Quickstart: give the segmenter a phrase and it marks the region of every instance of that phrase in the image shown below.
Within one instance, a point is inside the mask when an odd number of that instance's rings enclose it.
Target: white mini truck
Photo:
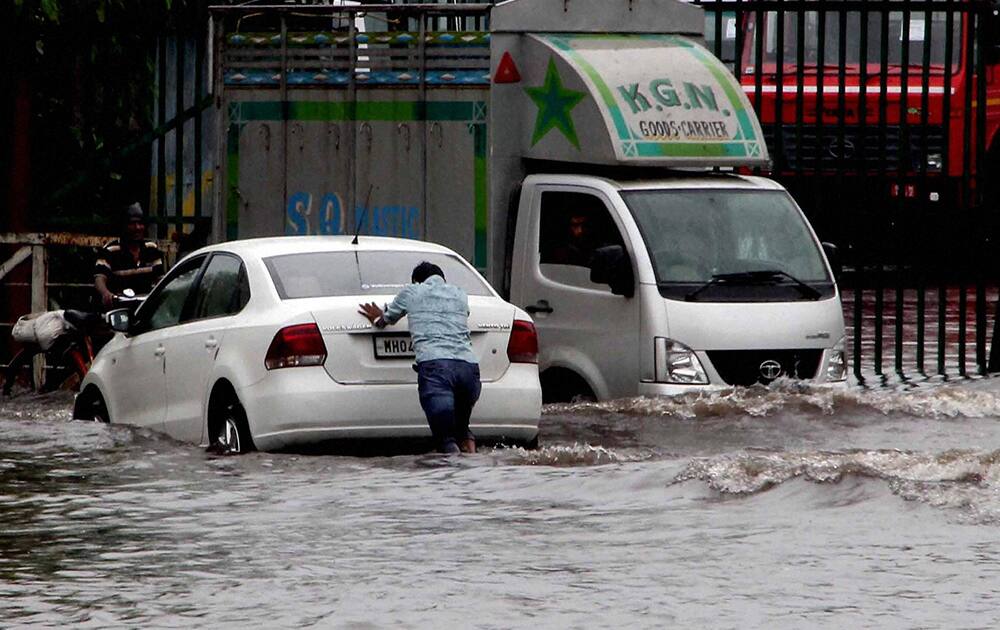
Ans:
[[[790,195],[775,181],[743,174],[770,162],[757,117],[735,77],[700,44],[705,20],[701,8],[676,0],[511,0],[486,8],[393,6],[395,22],[376,19],[374,7],[324,9],[365,16],[365,33],[329,34],[317,54],[317,34],[289,35],[287,50],[274,48],[274,35],[233,31],[245,9],[231,7],[216,13],[220,129],[226,130],[219,155],[216,239],[285,234],[385,234],[443,243],[473,263],[504,296],[534,318],[539,337],[540,378],[546,402],[679,393],[792,379],[822,384],[846,381],[843,312],[829,254]],[[488,12],[490,32],[427,31],[447,14],[453,28],[468,11]],[[386,24],[410,25],[385,33]]]

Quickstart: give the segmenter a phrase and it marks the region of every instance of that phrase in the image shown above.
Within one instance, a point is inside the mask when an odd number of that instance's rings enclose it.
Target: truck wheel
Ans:
[[[540,380],[544,404],[557,403],[567,403],[590,402],[596,401],[596,397],[591,389],[584,379],[571,370],[560,368],[551,368],[540,374]]]

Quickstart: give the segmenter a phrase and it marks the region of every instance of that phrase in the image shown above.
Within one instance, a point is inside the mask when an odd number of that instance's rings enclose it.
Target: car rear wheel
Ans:
[[[245,412],[239,402],[235,400],[231,400],[222,405],[218,416],[212,426],[210,449],[220,454],[226,455],[247,453],[255,449],[249,430]]]

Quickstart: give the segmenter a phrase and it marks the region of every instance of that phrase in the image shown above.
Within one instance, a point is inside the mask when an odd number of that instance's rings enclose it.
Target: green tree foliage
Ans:
[[[204,29],[204,24],[197,24],[196,3],[177,0],[13,0],[11,37],[7,43],[15,80],[28,80],[32,95],[31,161],[32,169],[32,217],[39,229],[55,226],[103,222],[114,208],[127,199],[148,200],[150,158],[149,147],[136,147],[136,142],[152,129],[155,98],[156,53],[158,38],[170,35],[177,23],[186,23],[188,28]]]

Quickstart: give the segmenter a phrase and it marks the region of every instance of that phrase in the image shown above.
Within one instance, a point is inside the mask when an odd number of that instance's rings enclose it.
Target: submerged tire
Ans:
[[[94,412],[92,417],[92,421],[101,423],[110,424],[111,421],[104,398],[97,392],[94,407]]]
[[[573,371],[561,368],[551,368],[540,374],[540,381],[542,389],[543,404],[560,403],[575,403],[596,401],[596,397],[585,380]]]
[[[231,398],[224,404],[220,405],[216,416],[209,425],[210,435],[209,450],[224,455],[230,455],[247,453],[256,450],[249,429],[245,412],[241,404],[235,398]]]
[[[104,399],[100,392],[92,386],[79,395],[74,405],[73,418],[79,420],[90,421],[109,424],[111,419]]]

